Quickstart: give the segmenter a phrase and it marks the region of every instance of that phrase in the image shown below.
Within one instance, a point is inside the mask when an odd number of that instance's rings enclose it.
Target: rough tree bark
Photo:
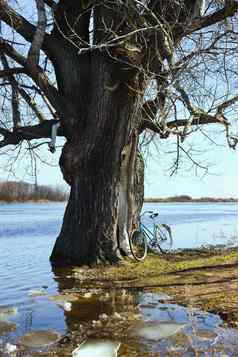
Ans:
[[[114,263],[120,258],[118,242],[118,226],[120,243],[130,231],[132,218],[136,214],[132,202],[132,188],[134,184],[133,175],[135,171],[137,147],[137,137],[130,133],[138,115],[137,96],[132,96],[122,88],[113,93],[104,88],[108,74],[108,65],[103,57],[99,57],[98,63],[93,66],[97,72],[96,87],[92,93],[91,103],[84,110],[89,112],[91,120],[83,139],[80,132],[76,132],[73,138],[66,143],[60,161],[65,180],[70,184],[71,188],[70,196],[64,219],[62,230],[57,240],[50,260],[55,264],[90,264],[102,262]],[[127,154],[129,162],[123,156],[124,148],[131,148]]]
[[[81,265],[84,264],[91,265],[97,263],[115,263],[119,261],[121,250],[128,255],[128,236],[136,225],[138,221],[138,217],[143,203],[143,166],[139,157],[125,166],[121,158],[120,151],[114,139],[111,143],[113,146],[113,141],[118,150],[117,159],[117,163],[114,155],[109,153],[104,157],[100,158],[101,152],[97,149],[93,158],[82,165],[82,160],[78,162],[76,170],[71,178],[67,177],[68,162],[75,160],[75,144],[73,147],[66,145],[61,160],[61,166],[65,178],[71,186],[71,191],[69,200],[65,214],[61,232],[56,242],[51,258],[53,265],[77,264]],[[76,150],[82,149],[81,153],[83,156],[83,148],[79,144]],[[134,145],[130,144],[125,146],[131,147]]]
[[[52,58],[56,73],[59,88],[72,104],[74,115],[71,119],[71,127],[69,131],[69,118],[65,118],[65,129],[68,133],[67,140],[60,159],[60,165],[65,179],[71,188],[69,200],[65,214],[61,232],[55,244],[51,257],[51,262],[56,265],[64,264],[77,264],[112,263],[117,262],[120,258],[118,239],[119,207],[119,196],[123,196],[121,178],[126,177],[127,185],[133,185],[133,179],[128,178],[134,170],[136,163],[136,156],[138,140],[138,134],[135,134],[135,128],[139,125],[141,96],[139,92],[141,82],[137,71],[130,69],[104,52],[96,51],[94,53],[78,54],[78,49],[61,36],[62,30],[67,37],[67,29],[61,11],[68,10],[67,21],[75,21],[79,7],[77,2],[71,1],[71,6],[67,5],[61,1],[62,8],[57,9],[56,19],[61,29],[55,28],[55,37],[62,43],[60,47],[64,52]],[[110,19],[110,14],[100,14],[100,6],[97,17],[95,14],[95,25],[99,29],[95,36],[103,36],[101,29],[105,27],[99,21]],[[133,147],[129,156],[130,164],[126,172],[123,168],[122,151],[126,146]],[[86,36],[83,31],[85,23],[88,30],[88,18],[82,18],[83,23],[79,24],[78,30],[81,38]],[[130,230],[132,210],[129,204],[127,219],[128,233]],[[127,186],[126,190],[127,200],[130,190]]]

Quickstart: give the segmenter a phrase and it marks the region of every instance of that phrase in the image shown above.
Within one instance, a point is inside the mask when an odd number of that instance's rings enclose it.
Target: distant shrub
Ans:
[[[0,201],[8,202],[12,202],[16,201],[18,202],[35,201],[39,201],[43,200],[48,201],[61,202],[66,201],[68,197],[68,193],[59,187],[55,187],[43,185],[36,186],[22,181],[21,182],[9,181],[4,182],[0,182]]]
[[[195,202],[199,203],[199,202],[203,203],[210,202],[238,202],[238,198],[229,198],[231,197],[225,198],[220,198],[208,197],[192,198],[191,196],[187,195],[176,195],[178,196],[174,196],[162,198],[145,198],[145,202],[157,203],[164,202]]]
[[[173,196],[168,198],[168,201],[173,202],[185,202],[193,200],[191,199],[193,198],[188,195],[179,195],[177,196]]]

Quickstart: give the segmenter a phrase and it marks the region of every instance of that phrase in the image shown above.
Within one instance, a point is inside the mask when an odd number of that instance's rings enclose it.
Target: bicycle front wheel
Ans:
[[[129,239],[129,243],[132,255],[137,261],[141,261],[144,260],[147,254],[147,243],[145,235],[141,231],[137,230],[136,230],[134,231],[133,231]]]
[[[157,243],[159,248],[162,253],[165,253],[171,250],[173,242],[172,239],[171,227],[165,224],[159,224],[157,225],[156,226],[155,232]]]

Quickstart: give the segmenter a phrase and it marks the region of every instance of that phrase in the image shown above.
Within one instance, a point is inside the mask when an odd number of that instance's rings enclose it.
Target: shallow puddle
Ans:
[[[161,303],[159,299],[159,294],[153,293],[141,293],[139,296],[139,307],[143,324],[139,321],[134,331],[137,331],[137,351],[141,351],[142,355],[148,353],[148,355],[154,356],[154,353],[162,353],[162,355],[169,355],[173,356],[173,353],[179,353],[180,356],[193,356],[197,355],[202,356],[233,356],[238,349],[238,338],[238,331],[234,329],[221,327],[222,321],[218,315],[204,312],[198,309],[192,307],[188,308],[175,304],[165,303]]]
[[[149,323],[143,322],[145,323],[138,323],[136,327],[134,329],[132,333],[134,336],[138,336],[148,340],[155,341],[169,337],[176,334],[177,333],[187,325],[183,324],[182,324],[174,322],[157,322]]]
[[[35,331],[30,329],[24,335],[22,327],[28,323],[23,320],[18,324],[14,333],[12,329],[4,329],[13,322],[1,321],[4,332],[4,339],[0,340],[1,356],[12,356],[6,347],[9,342],[16,345],[21,357],[29,356],[30,351],[40,351],[44,348],[44,356],[49,355],[58,345],[54,343],[61,339],[59,333],[68,336],[68,341],[59,349],[64,357],[64,347],[72,357],[83,357],[87,356],[100,357],[120,357],[174,355],[187,356],[234,356],[238,349],[238,330],[222,327],[222,321],[219,316],[192,307],[188,308],[171,303],[168,295],[158,292],[151,293],[127,291],[123,289],[112,292],[93,291],[85,299],[85,292],[70,294],[64,293],[50,297],[40,296],[35,300],[35,304],[44,306],[50,312],[53,308],[59,315],[63,312],[65,328],[52,331],[41,330]],[[12,307],[2,308],[2,312],[9,312],[9,319],[16,321],[18,316],[10,313],[16,310]],[[71,311],[65,311],[58,304],[62,302],[71,304]],[[34,306],[31,313],[34,317]]]
[[[72,357],[116,357],[119,349],[120,347],[120,343],[106,340],[104,341],[97,340],[95,341],[88,341],[84,342],[72,352]]]
[[[44,330],[42,331],[37,331],[29,332],[23,336],[18,341],[20,345],[31,348],[36,348],[47,347],[55,343],[59,340],[60,336],[59,334],[53,331],[50,331]]]

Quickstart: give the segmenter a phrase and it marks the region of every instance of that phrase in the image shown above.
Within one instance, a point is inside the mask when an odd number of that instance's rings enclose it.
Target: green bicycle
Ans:
[[[155,253],[167,253],[172,247],[172,242],[173,244],[172,237],[171,228],[166,224],[156,224],[154,220],[159,214],[156,212],[150,211],[146,211],[140,216],[139,229],[133,231],[129,239],[130,249],[133,256],[137,261],[143,261],[147,255],[148,248]],[[150,218],[153,222],[153,229],[151,230],[141,222],[141,218],[148,213]]]

